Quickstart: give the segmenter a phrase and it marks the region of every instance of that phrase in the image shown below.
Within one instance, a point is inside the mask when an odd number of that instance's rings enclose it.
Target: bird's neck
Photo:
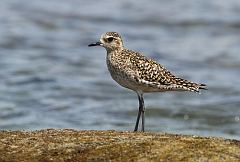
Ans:
[[[106,48],[107,53],[121,53],[121,51],[125,48],[121,47],[116,47],[118,48]]]

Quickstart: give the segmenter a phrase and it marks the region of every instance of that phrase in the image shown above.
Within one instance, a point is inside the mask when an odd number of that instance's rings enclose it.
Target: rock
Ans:
[[[51,129],[35,131],[30,132],[18,131],[0,131],[0,162],[61,162],[65,161],[69,162],[96,161],[165,161],[191,161],[195,162],[200,161],[227,161],[229,162],[240,161],[240,141],[223,139],[221,138],[180,135],[153,133],[138,133],[128,132],[106,131],[79,131],[68,129],[59,130]]]

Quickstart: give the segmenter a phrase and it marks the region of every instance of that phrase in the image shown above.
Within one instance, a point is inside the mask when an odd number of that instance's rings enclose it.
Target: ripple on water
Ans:
[[[240,57],[238,53],[240,40],[238,0],[226,1],[217,1],[199,0],[199,3],[187,1],[155,1],[147,2],[143,0],[135,1],[105,1],[47,0],[38,1],[24,0],[20,1],[16,0],[8,1],[4,0],[0,6],[1,11],[0,42],[0,111],[0,129],[30,129],[55,128],[102,129],[132,130],[135,123],[138,107],[137,95],[131,91],[121,88],[114,83],[108,73],[105,61],[106,53],[104,49],[96,48],[89,49],[87,45],[92,42],[97,41],[102,33],[108,31],[116,31],[122,34],[127,48],[143,52],[149,57],[156,59],[178,76],[207,84],[209,90],[199,95],[191,93],[173,93],[145,94],[147,130],[203,135],[222,136],[228,138],[239,138],[240,95],[239,78]]]

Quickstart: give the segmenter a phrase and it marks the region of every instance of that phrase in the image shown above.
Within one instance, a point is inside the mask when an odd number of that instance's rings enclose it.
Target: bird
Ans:
[[[145,130],[145,108],[143,94],[146,93],[156,92],[177,91],[189,91],[198,93],[202,90],[207,90],[206,86],[205,84],[197,83],[178,77],[173,74],[162,65],[152,59],[148,58],[141,53],[131,50],[124,48],[123,41],[122,37],[116,32],[107,32],[102,34],[99,41],[92,43],[87,46],[91,47],[96,46],[101,46],[105,48],[107,52],[106,61],[108,69],[113,80],[115,80],[117,83],[126,88],[134,91],[137,93],[139,105],[136,123],[135,125],[134,132],[138,131],[139,121],[142,117],[141,125],[142,123],[141,130],[143,133]]]

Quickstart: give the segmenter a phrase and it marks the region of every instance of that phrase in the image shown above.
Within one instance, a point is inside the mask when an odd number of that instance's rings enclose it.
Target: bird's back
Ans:
[[[146,57],[139,53],[127,49],[123,49],[123,50],[116,52],[117,51],[108,53],[107,60],[108,68],[114,80],[118,82],[121,85],[127,88],[137,91],[148,92],[171,91],[190,91],[199,92],[199,89],[204,89],[205,84],[200,84],[189,81],[175,76],[169,71],[164,67],[155,61]]]

